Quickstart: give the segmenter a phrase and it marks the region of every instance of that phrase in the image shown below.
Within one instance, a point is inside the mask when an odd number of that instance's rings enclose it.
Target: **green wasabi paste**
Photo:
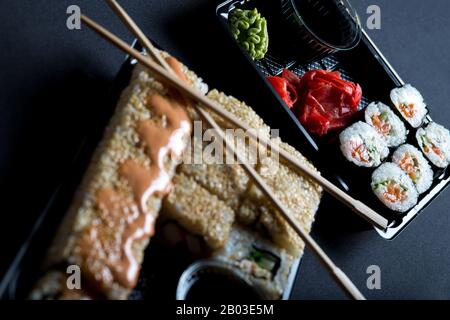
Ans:
[[[256,9],[250,10],[234,9],[230,14],[229,19],[231,26],[231,30],[234,37],[237,41],[249,54],[254,60],[258,60],[263,59],[268,49],[269,40],[267,28],[267,22],[265,18],[261,16]]]

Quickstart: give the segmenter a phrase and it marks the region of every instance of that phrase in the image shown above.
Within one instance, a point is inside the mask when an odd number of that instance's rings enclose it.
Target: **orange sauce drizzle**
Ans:
[[[146,120],[138,122],[137,131],[141,143],[150,161],[150,166],[146,167],[131,159],[127,160],[119,166],[119,175],[126,180],[132,191],[133,199],[129,199],[113,189],[102,189],[97,192],[96,203],[101,215],[82,234],[77,240],[75,247],[75,254],[81,257],[85,269],[103,286],[110,284],[115,280],[124,287],[131,288],[136,285],[140,269],[139,264],[133,253],[133,246],[136,241],[151,237],[154,232],[155,213],[148,206],[149,200],[152,195],[163,196],[170,192],[172,186],[170,174],[166,169],[166,161],[169,156],[180,157],[186,145],[185,140],[191,133],[191,122],[185,110],[187,101],[176,94],[172,94],[178,98],[165,97],[159,94],[150,94],[147,98],[147,107],[151,110],[154,117],[159,117],[162,121]],[[182,80],[188,81],[182,70],[182,65],[174,58],[170,57],[165,60]]]

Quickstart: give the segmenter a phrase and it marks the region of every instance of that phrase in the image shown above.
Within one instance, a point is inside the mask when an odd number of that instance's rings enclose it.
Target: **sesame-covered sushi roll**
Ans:
[[[365,114],[365,118],[366,122],[376,129],[379,134],[383,136],[387,143],[389,147],[395,147],[400,145],[406,141],[407,130],[406,130],[405,126],[398,116],[387,106],[380,102],[372,102],[366,109]]]
[[[360,167],[377,167],[389,154],[387,143],[375,129],[366,123],[362,122],[358,122],[345,130],[340,135],[341,150],[346,159]]]
[[[415,186],[420,195],[431,187],[433,179],[433,172],[428,162],[421,153],[418,149],[411,145],[406,144],[399,147],[395,152],[393,156],[393,162],[399,166],[405,173],[409,175]]]
[[[415,206],[418,200],[418,193],[412,181],[407,174],[402,171],[396,164],[390,163],[385,163],[377,169],[374,172],[372,176],[372,189],[374,193],[382,203],[386,205],[389,209],[400,212],[405,212]]]
[[[420,92],[415,88],[408,84],[400,88],[396,88],[392,90],[390,96],[392,102],[404,118],[412,127],[417,128],[422,124],[424,119],[427,114],[427,108],[423,98]]]
[[[447,129],[442,126],[432,122],[427,127],[419,129],[416,134],[416,138],[420,147],[429,160],[436,166],[442,168],[446,168],[450,162],[450,133]]]

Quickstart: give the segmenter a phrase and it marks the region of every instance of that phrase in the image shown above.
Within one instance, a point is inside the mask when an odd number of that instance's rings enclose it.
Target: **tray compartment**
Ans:
[[[363,29],[360,43],[351,50],[340,51],[326,55],[321,55],[312,60],[304,59],[285,40],[295,41],[288,32],[282,15],[280,2],[268,0],[229,0],[217,6],[217,15],[224,29],[231,35],[227,18],[229,13],[235,8],[257,9],[267,19],[269,31],[269,49],[265,58],[258,61],[254,61],[248,58],[257,73],[263,78],[270,76],[278,76],[284,68],[288,69],[301,76],[307,71],[317,69],[326,69],[339,71],[343,79],[359,83],[363,90],[363,96],[359,109],[363,110],[371,101],[380,101],[390,106],[395,113],[403,120],[401,116],[390,101],[390,92],[393,88],[403,86],[405,83]],[[354,197],[360,200],[389,220],[389,228],[385,231],[374,228],[386,240],[392,240],[440,194],[450,184],[450,173],[448,168],[444,170],[434,167],[434,179],[432,187],[426,192],[420,196],[417,205],[408,212],[401,214],[389,210],[374,196],[370,187],[371,175],[374,169],[360,168],[346,161],[339,150],[338,139],[338,132],[320,138],[310,135],[304,127],[296,120],[296,116],[278,99],[280,105],[271,107],[280,109],[272,114],[289,113],[299,130],[288,134],[297,136],[305,146],[304,154],[311,160],[324,176]],[[404,121],[409,133],[406,142],[417,147],[415,136],[416,130]],[[355,118],[355,122],[363,119],[363,112]],[[430,122],[432,118],[429,114],[425,120],[424,125]],[[389,157],[385,161],[390,160],[395,148],[391,148]],[[246,55],[245,51],[241,49],[242,54]]]

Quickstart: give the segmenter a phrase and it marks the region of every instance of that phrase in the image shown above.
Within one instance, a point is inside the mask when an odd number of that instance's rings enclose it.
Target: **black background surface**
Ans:
[[[128,41],[133,39],[102,1],[24,0],[9,1],[0,0],[0,197],[1,201],[0,238],[0,275],[4,271],[50,196],[67,171],[89,126],[95,125],[95,117],[124,58],[123,54],[87,30],[69,31],[66,27],[66,8],[73,3],[80,5],[82,10]],[[384,241],[371,229],[352,228],[340,222],[342,218],[353,214],[326,198],[314,226],[313,235],[324,249],[370,299],[450,298],[450,218],[447,211],[450,207],[449,190],[440,197],[393,242]],[[382,11],[382,29],[368,32],[403,79],[419,88],[428,102],[434,119],[450,128],[450,59],[450,18],[449,14],[450,4],[447,0],[420,1],[416,0],[354,0],[353,4],[358,10],[363,21],[367,18],[366,9],[369,4],[378,4]],[[214,0],[155,1],[145,0],[122,0],[121,2],[150,37],[195,70],[208,82],[244,100],[256,93],[250,91],[248,97],[239,88],[247,85],[244,80],[229,76],[239,71],[222,69],[219,63],[199,52],[215,51],[208,41],[211,16],[203,22],[200,14],[214,16]],[[307,251],[294,290],[293,299],[330,299],[346,298],[313,256]],[[379,265],[382,273],[382,290],[366,290],[366,268],[370,265]],[[224,34],[219,30],[212,35],[220,38]]]

